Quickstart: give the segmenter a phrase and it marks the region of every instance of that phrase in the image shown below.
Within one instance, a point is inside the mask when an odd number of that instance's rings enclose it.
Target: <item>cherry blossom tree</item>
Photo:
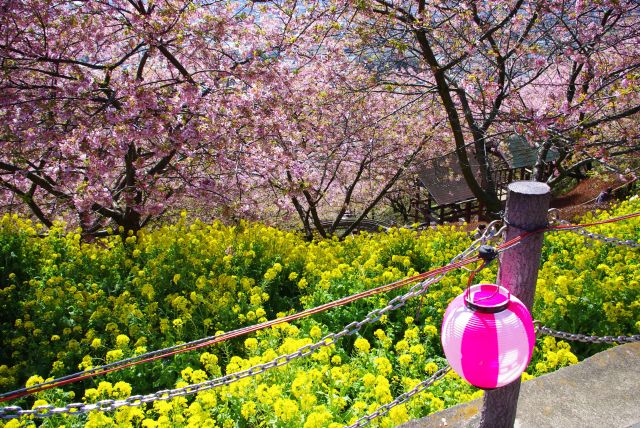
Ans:
[[[309,5],[294,1],[266,3],[240,2],[145,1],[135,0],[58,2],[35,0],[3,3],[0,18],[0,54],[3,72],[0,81],[0,185],[6,197],[18,198],[48,227],[61,212],[73,212],[77,222],[87,234],[96,233],[109,222],[128,230],[136,230],[186,197],[203,198],[222,206],[232,204],[237,188],[229,177],[233,177],[232,137],[245,117],[254,115],[262,94],[250,89],[278,78],[274,64],[283,60],[286,51],[308,32],[322,33],[322,29],[311,25],[320,18]]]
[[[556,30],[548,32],[545,42],[549,47],[545,61],[547,68],[529,87],[523,89],[518,104],[522,107],[521,120],[530,135],[543,143],[539,152],[538,167],[547,150],[553,147],[560,151],[563,162],[559,163],[559,174],[548,179],[551,183],[594,159],[609,161],[611,157],[623,169],[627,163],[622,157],[640,150],[637,128],[640,109],[638,82],[640,63],[640,29],[638,25],[640,17],[640,6],[635,2],[613,3],[593,3],[578,1],[574,3],[560,2],[548,5],[546,12],[548,26],[552,23]],[[536,179],[545,179],[539,167]]]
[[[226,217],[284,218],[297,215],[309,237],[315,227],[323,236],[333,233],[348,209],[358,211],[358,220],[363,220],[418,160],[454,149],[470,189],[491,212],[501,209],[486,154],[503,138],[516,132],[539,144],[539,167],[551,147],[561,152],[560,175],[589,158],[633,154],[638,148],[639,5],[632,0],[614,1],[437,0],[307,1],[67,1],[30,0],[2,3],[0,11],[0,196],[5,207],[18,201],[48,226],[62,213],[71,213],[86,234],[96,234],[110,224],[134,231],[169,211],[193,204]],[[481,169],[478,180],[471,170],[469,156],[475,156]]]
[[[585,147],[617,147],[619,151],[637,150],[637,133],[630,129],[628,121],[637,121],[638,106],[638,3],[633,1],[609,2],[569,1],[510,1],[442,0],[430,2],[423,1],[375,0],[369,2],[358,2],[360,53],[363,59],[386,66],[377,68],[391,84],[406,85],[425,93],[437,92],[440,110],[446,115],[448,138],[454,145],[466,182],[479,200],[492,211],[500,210],[486,156],[505,135],[519,132],[542,144],[540,159],[544,159],[544,152],[560,141],[566,157]],[[469,164],[469,156],[476,156],[481,169],[479,181],[473,174]]]
[[[323,236],[333,233],[347,209],[357,209],[362,220],[426,147],[433,121],[415,106],[415,96],[382,92],[371,71],[350,52],[345,28],[347,6],[311,1],[237,2],[143,1],[52,2],[32,1],[5,4],[1,16],[0,51],[3,61],[0,138],[0,184],[7,199],[19,199],[48,227],[59,214],[72,212],[85,234],[97,234],[111,223],[133,232],[168,210],[195,205],[224,217],[281,218],[295,212],[310,237],[314,228]],[[335,220],[330,228],[320,220]]]
[[[258,114],[262,122],[247,124],[241,134],[242,140],[235,146],[243,148],[242,160],[254,168],[241,168],[240,181],[243,189],[260,189],[259,195],[270,194],[273,201],[285,211],[294,211],[310,238],[316,230],[322,237],[335,233],[346,213],[356,215],[343,234],[348,234],[368,215],[420,155],[438,150],[438,146],[433,145],[434,124],[426,127],[433,118],[424,112],[419,101],[420,96],[405,94],[394,94],[377,90],[379,84],[371,79],[371,73],[342,50],[342,42],[326,40],[321,53],[313,61],[300,66],[280,70],[280,79],[264,90],[270,94],[260,108],[266,110]],[[262,159],[262,164],[256,164],[255,159]]]

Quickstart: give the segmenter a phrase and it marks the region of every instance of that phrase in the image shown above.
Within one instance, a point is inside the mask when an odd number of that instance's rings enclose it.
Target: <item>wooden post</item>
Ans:
[[[516,246],[503,252],[500,257],[500,266],[498,276],[498,284],[506,287],[531,310],[533,303],[544,234],[540,233],[529,237]],[[508,185],[508,190],[505,217],[508,224],[506,240],[509,240],[529,230],[535,230],[546,226],[551,194],[549,186],[543,183],[531,181],[517,181]],[[509,428],[514,427],[520,383],[519,379],[508,385],[485,392],[480,427],[485,428]]]
[[[430,193],[428,191],[427,196],[426,205],[426,209],[425,220],[427,224],[427,226],[430,226],[432,220],[431,219],[432,217],[431,212],[432,198]]]

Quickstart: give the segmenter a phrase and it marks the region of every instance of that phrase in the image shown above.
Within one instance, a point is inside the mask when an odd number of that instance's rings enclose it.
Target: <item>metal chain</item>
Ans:
[[[103,400],[93,404],[77,403],[72,403],[62,407],[56,407],[52,405],[38,406],[32,409],[23,409],[19,406],[9,406],[0,408],[0,419],[13,419],[25,416],[31,416],[43,418],[61,414],[75,415],[95,411],[112,411],[124,406],[135,407],[148,403],[189,395],[230,384],[244,378],[261,374],[270,369],[285,365],[294,359],[307,356],[314,352],[319,348],[333,345],[342,337],[355,334],[366,324],[374,323],[386,313],[404,306],[409,299],[424,294],[430,285],[439,281],[447,273],[443,273],[437,276],[415,284],[406,294],[391,299],[386,307],[369,312],[363,320],[350,323],[337,333],[330,333],[314,344],[305,345],[293,353],[279,356],[269,362],[251,367],[244,370],[200,383],[169,390],[163,390],[147,395],[136,395],[120,400]],[[465,250],[452,259],[450,264],[467,257],[476,250],[481,244],[487,240],[487,236],[493,228],[488,228],[484,235],[476,240]]]
[[[598,336],[581,334],[571,333],[555,330],[542,325],[540,321],[534,321],[536,329],[536,333],[551,336],[565,340],[599,344],[600,343],[609,343],[611,344],[616,343],[621,344],[625,343],[640,342],[640,335],[622,336]]]
[[[592,343],[627,343],[640,341],[640,335],[624,336],[599,336],[571,333],[555,330],[542,325],[540,321],[534,321],[536,328],[536,332],[542,334],[559,338],[571,341],[576,341]],[[605,236],[600,234],[589,232],[582,227],[574,225],[568,221],[559,219],[559,209],[549,209],[549,221],[553,223],[575,227],[561,230],[570,230],[591,239],[620,246],[626,246],[634,248],[640,248],[640,243],[632,240],[624,240]]]
[[[448,364],[436,372],[428,379],[420,383],[411,390],[400,395],[394,400],[379,407],[372,413],[362,417],[352,424],[345,427],[346,428],[353,428],[366,426],[375,418],[386,415],[390,410],[390,409],[411,399],[415,395],[421,392],[429,387],[438,380],[448,373],[451,368]]]
[[[400,395],[394,400],[381,406],[372,413],[364,416],[345,428],[353,428],[366,426],[375,418],[386,415],[392,408],[409,400],[415,395],[426,389],[449,372],[451,368],[448,364],[434,373],[430,378],[425,380],[417,385],[411,390]],[[477,251],[480,246],[485,244],[489,241],[501,236],[506,229],[504,226],[500,228],[500,221],[497,220],[490,223],[479,238],[473,241],[467,249],[452,259],[450,263],[454,262],[469,255],[473,252]],[[443,274],[436,278],[438,281],[445,275]],[[424,288],[422,292],[427,291]]]
[[[636,241],[632,240],[625,240],[617,238],[609,237],[601,234],[590,232],[581,227],[574,227],[576,228],[568,229],[576,233],[584,236],[590,239],[596,240],[602,242],[612,244],[618,246],[624,246],[634,248],[640,248],[640,244]],[[559,223],[563,225],[571,225],[571,223],[565,220],[560,220]]]
[[[485,245],[490,241],[499,238],[503,237],[503,233],[506,232],[506,227],[502,219],[497,219],[499,220],[494,220],[487,225],[485,231],[479,239],[481,245]]]
[[[570,228],[559,229],[562,230],[569,230],[590,239],[619,246],[624,246],[634,248],[640,248],[640,243],[633,240],[625,240],[587,231],[584,227],[574,225],[568,221],[559,218],[559,210],[554,208],[549,210],[549,222],[566,226],[573,226]]]
[[[438,277],[416,284],[408,293],[392,299],[386,307],[372,311],[361,321],[348,324],[344,329],[337,333],[330,333],[314,344],[308,344],[289,354],[279,356],[269,362],[251,367],[247,369],[197,384],[188,385],[181,388],[159,391],[153,394],[133,396],[123,400],[104,400],[94,404],[74,403],[60,408],[56,408],[50,405],[46,406],[39,406],[30,410],[24,410],[17,406],[0,408],[0,419],[10,419],[28,415],[42,418],[64,413],[72,414],[89,412],[94,410],[103,411],[112,411],[124,406],[136,406],[146,403],[194,394],[217,387],[230,384],[244,378],[261,374],[270,369],[282,366],[297,358],[308,356],[320,348],[333,345],[342,337],[355,334],[365,325],[376,321],[386,313],[401,307],[411,298],[424,292],[419,288],[434,283]]]

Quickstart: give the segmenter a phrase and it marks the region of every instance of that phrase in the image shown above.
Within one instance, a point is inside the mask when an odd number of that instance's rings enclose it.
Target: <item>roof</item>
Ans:
[[[446,205],[475,198],[474,194],[470,190],[462,174],[456,153],[452,152],[437,158],[427,160],[423,166],[419,167],[417,173],[420,181],[427,189],[435,201],[439,205]],[[480,177],[478,163],[473,153],[468,153],[471,167],[477,179]]]
[[[462,174],[456,152],[454,151],[442,156],[427,160],[417,171],[418,177],[423,186],[428,190],[437,205],[447,205],[476,198],[468,186]],[[506,168],[511,169],[530,168],[535,165],[537,158],[537,147],[531,147],[523,136],[513,134],[500,144],[499,151],[504,159],[488,154],[487,159],[489,167],[493,171]],[[468,144],[467,151],[470,165],[476,179],[480,182],[479,166],[472,148]],[[546,162],[556,160],[559,156],[557,151],[550,149],[545,158]]]
[[[501,144],[501,152],[509,166],[512,169],[527,167],[532,167],[536,164],[538,148],[534,146],[529,145],[524,137],[516,134],[515,134],[508,137],[505,142]],[[548,151],[545,160],[547,162],[555,160],[559,157],[558,152],[553,149]]]

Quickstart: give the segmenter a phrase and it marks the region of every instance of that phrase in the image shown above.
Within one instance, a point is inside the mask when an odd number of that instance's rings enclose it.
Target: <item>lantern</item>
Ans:
[[[445,312],[442,327],[441,338],[444,351],[449,363],[455,372],[474,386],[485,389],[492,389],[506,385],[517,379],[526,368],[531,358],[535,340],[533,320],[525,305],[505,288],[494,284],[478,284],[470,287],[452,301]]]

